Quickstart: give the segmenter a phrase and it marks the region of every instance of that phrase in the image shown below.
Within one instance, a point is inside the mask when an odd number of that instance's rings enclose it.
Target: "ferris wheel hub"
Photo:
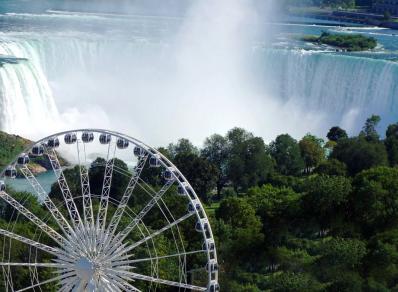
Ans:
[[[97,272],[97,265],[92,261],[85,257],[83,257],[78,260],[75,264],[75,268],[77,276],[83,280],[84,282],[89,283],[94,277],[94,276]]]

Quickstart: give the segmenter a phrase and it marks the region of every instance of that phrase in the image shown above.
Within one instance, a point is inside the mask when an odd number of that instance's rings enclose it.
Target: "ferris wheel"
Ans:
[[[0,290],[9,291],[207,291],[214,292],[219,291],[217,254],[211,227],[204,209],[193,188],[180,171],[160,152],[136,139],[120,133],[105,130],[86,129],[57,133],[32,144],[1,172],[0,189],[0,266],[3,277]],[[38,164],[48,166],[44,177],[33,170]]]

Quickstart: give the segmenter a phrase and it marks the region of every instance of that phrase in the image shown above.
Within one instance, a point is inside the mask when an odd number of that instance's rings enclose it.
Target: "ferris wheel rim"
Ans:
[[[176,181],[181,186],[189,188],[192,193],[192,197],[189,195],[185,196],[189,199],[190,203],[194,202],[200,206],[200,210],[197,209],[195,204],[194,210],[197,220],[207,222],[207,231],[210,235],[206,236],[204,228],[202,232],[206,245],[208,237],[214,244],[214,236],[205,210],[195,191],[189,182],[177,167],[166,157],[156,149],[133,137],[119,132],[102,129],[88,128],[84,128],[82,129],[78,129],[59,132],[48,136],[30,144],[22,153],[30,153],[32,148],[45,142],[52,138],[64,136],[68,134],[90,132],[100,134],[107,134],[121,139],[125,139],[130,142],[139,147],[141,147],[147,151],[148,155],[158,157],[159,162],[164,168],[168,169],[172,168],[174,178],[173,182]],[[214,246],[211,252],[206,246],[206,251],[208,262],[213,261],[217,262],[217,256],[216,247]],[[213,282],[218,282],[218,273],[216,272],[213,277],[210,272],[209,275],[208,286]],[[18,157],[13,161],[6,167],[12,166],[17,164]],[[0,173],[0,177],[4,177],[7,167]],[[76,198],[76,194],[72,197]],[[212,256],[209,254],[212,253]]]

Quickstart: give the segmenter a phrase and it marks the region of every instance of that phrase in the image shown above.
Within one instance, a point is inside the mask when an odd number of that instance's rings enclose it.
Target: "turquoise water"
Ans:
[[[27,180],[23,178],[18,178],[14,179],[8,179],[6,180],[6,184],[13,189],[17,191],[24,191],[29,192],[34,194],[35,192]],[[56,182],[56,178],[54,172],[52,171],[47,171],[37,176],[36,178],[46,192],[48,193],[51,191],[51,187],[54,182]]]

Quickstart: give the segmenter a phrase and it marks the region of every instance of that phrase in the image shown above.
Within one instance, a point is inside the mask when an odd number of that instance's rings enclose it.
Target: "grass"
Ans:
[[[215,210],[219,208],[220,204],[219,202],[214,202],[216,203],[212,203],[210,206],[206,205],[205,204],[205,208],[206,214],[210,217],[214,217],[215,215]]]

